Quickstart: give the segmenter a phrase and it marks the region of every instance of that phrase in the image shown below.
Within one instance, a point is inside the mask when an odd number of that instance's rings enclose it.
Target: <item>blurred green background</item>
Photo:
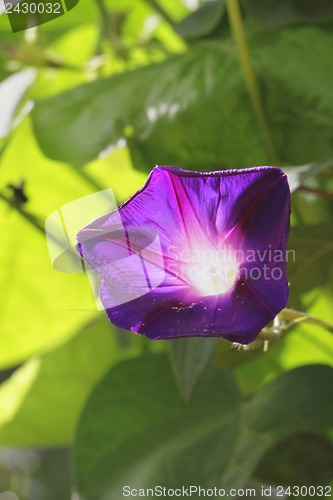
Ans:
[[[288,306],[313,315],[332,326],[333,178],[333,9],[331,0],[242,0],[239,4],[234,0],[81,0],[74,9],[51,22],[13,34],[7,14],[0,15],[0,215],[1,219],[0,274],[0,500],[119,500],[121,485],[131,484],[135,487],[163,484],[172,487],[185,484],[242,488],[269,485],[333,485],[332,333],[315,322],[303,321],[292,326],[264,352],[260,343],[249,350],[232,349],[226,340],[190,339],[167,342],[150,342],[113,327],[96,308],[86,275],[62,274],[52,269],[44,232],[45,219],[62,205],[92,193],[111,187],[119,203],[141,187],[155,163],[202,171],[276,164],[287,171],[293,191],[290,248],[296,251],[296,261],[289,264],[290,298]],[[320,497],[320,491],[303,490],[302,498]],[[234,16],[237,5],[241,13],[241,20]]]

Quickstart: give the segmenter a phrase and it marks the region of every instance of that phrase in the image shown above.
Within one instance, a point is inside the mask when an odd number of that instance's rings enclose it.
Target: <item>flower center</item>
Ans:
[[[218,295],[226,292],[234,285],[238,272],[238,263],[235,252],[231,249],[213,250],[209,249],[207,250],[194,250],[188,262],[188,277],[193,287],[197,289],[202,296]]]

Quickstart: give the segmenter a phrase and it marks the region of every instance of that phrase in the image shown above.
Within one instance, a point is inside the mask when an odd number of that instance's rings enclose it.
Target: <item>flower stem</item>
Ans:
[[[146,3],[150,5],[171,27],[175,27],[175,22],[169,14],[159,2],[158,0],[146,0]]]
[[[253,68],[246,40],[243,23],[239,6],[238,0],[226,0],[226,7],[230,23],[238,50],[238,54],[244,77],[255,114],[266,146],[275,164],[279,163],[277,153],[274,146],[262,103],[257,82]]]
[[[96,50],[96,54],[98,55],[102,53],[102,45],[104,38],[107,38],[108,30],[108,12],[103,0],[96,0],[96,4],[99,11],[100,19],[100,23],[98,39]]]
[[[44,227],[35,216],[25,211],[20,205],[12,203],[11,200],[1,193],[0,194],[0,199],[4,201],[9,207],[15,210],[27,221],[40,232],[44,235],[45,235],[45,231]]]
[[[289,321],[293,323],[301,322],[305,322],[319,326],[327,330],[331,333],[333,333],[333,326],[321,319],[303,312],[297,311],[292,309],[284,308],[279,314],[279,318]]]
[[[329,200],[333,200],[333,193],[331,192],[325,191],[323,190],[318,188],[314,188],[306,186],[301,185],[298,189],[298,191],[310,193],[315,194]]]

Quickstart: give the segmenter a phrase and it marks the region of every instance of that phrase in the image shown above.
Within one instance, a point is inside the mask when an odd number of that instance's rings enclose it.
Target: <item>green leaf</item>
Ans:
[[[166,62],[128,72],[82,86],[52,98],[37,102],[33,112],[34,125],[37,137],[44,152],[51,157],[81,165],[98,156],[110,144],[116,145],[120,138],[130,138],[132,145],[136,143],[137,157],[136,167],[148,171],[154,164],[176,164],[185,168],[209,170],[219,168],[269,164],[271,160],[266,150],[250,102],[233,40],[228,39],[224,41],[202,43],[181,56],[169,58]],[[283,30],[277,34],[247,33],[251,55],[262,91],[263,101],[274,142],[283,164],[304,164],[314,161],[323,161],[331,156],[333,103],[332,88],[333,70],[327,63],[333,51],[333,37],[331,33],[315,28],[300,28],[296,30]]]
[[[262,456],[274,442],[297,431],[309,429],[325,429],[333,424],[333,402],[330,396],[333,379],[333,369],[326,366],[313,366],[301,368],[286,374],[262,390],[256,397],[249,401],[242,401],[230,371],[217,369],[210,369],[201,380],[190,403],[185,403],[179,395],[166,359],[158,356],[123,363],[110,371],[91,396],[83,413],[78,429],[75,453],[76,472],[79,490],[87,500],[112,500],[121,498],[123,486],[128,484],[133,488],[153,487],[159,484],[174,488],[192,485],[200,485],[204,487],[220,486],[225,488],[240,487],[245,484]]]
[[[260,480],[260,484],[271,484],[287,486],[291,485],[308,486],[317,486],[330,484],[333,478],[333,444],[326,438],[318,433],[300,433],[279,442],[263,457],[255,473],[255,477]]]
[[[333,48],[333,37],[331,32],[326,30],[312,27],[298,27],[300,28],[285,29],[278,32],[262,34],[251,47],[251,55],[260,80],[264,105],[267,112],[270,125],[273,130],[273,135],[282,163],[293,165],[304,165],[309,163],[325,161],[333,155],[328,145],[331,139],[328,123],[333,115],[333,96],[329,89],[333,78],[333,68],[328,70],[327,63],[329,55]]]
[[[195,338],[184,338],[170,341],[170,355],[171,361],[179,387],[181,393],[185,400],[189,400],[197,383],[207,367],[217,347],[218,341],[213,338],[203,338],[197,337]]]
[[[333,247],[333,243],[330,237],[331,229],[329,225],[322,224],[292,227],[289,238],[288,271],[288,278],[290,282],[290,287],[291,295],[289,301],[290,306],[295,308],[298,306],[296,302],[301,294],[320,286],[325,285],[331,286],[330,271],[333,271],[333,263],[332,259]]]
[[[253,163],[257,154],[261,154],[263,146],[257,130],[241,73],[235,55],[230,56],[221,44],[209,47],[200,47],[181,56],[171,58],[165,62],[118,75],[77,88],[49,99],[38,101],[33,111],[34,126],[37,138],[44,153],[53,158],[81,165],[95,158],[110,144],[116,144],[122,137],[128,137],[144,151],[142,162],[135,166],[148,171],[154,164],[176,164],[207,169],[211,166],[224,166],[232,157],[235,165],[243,163],[245,157]],[[226,74],[234,75],[232,81],[225,80]],[[189,128],[188,123],[197,123],[195,127]],[[218,122],[221,132],[217,135],[216,130]],[[194,142],[198,146],[193,149]]]
[[[213,32],[220,22],[224,14],[225,9],[224,0],[207,0],[201,7],[189,15],[179,23],[175,27],[177,33],[181,36],[186,39],[200,38],[208,35]]]
[[[53,268],[48,252],[46,238],[43,232],[43,220],[54,210],[73,199],[91,193],[91,187],[88,182],[78,176],[76,171],[50,161],[41,155],[35,144],[29,128],[27,119],[16,130],[13,138],[3,154],[1,167],[2,179],[0,190],[10,199],[11,194],[7,186],[25,180],[25,191],[29,201],[21,208],[40,225],[41,231],[32,225],[14,208],[0,198],[0,214],[3,236],[0,252],[1,267],[0,282],[3,298],[0,305],[1,327],[0,367],[5,367],[19,363],[31,355],[59,345],[71,336],[96,315],[96,309],[87,278],[83,275],[67,275],[56,272]]]
[[[119,365],[118,369],[111,371],[93,393],[82,416],[78,431],[76,449],[77,476],[79,489],[87,500],[120,498],[122,484],[130,484],[134,487],[157,483],[167,485],[170,481],[169,473],[173,478],[173,485],[187,483],[186,470],[194,465],[197,457],[181,456],[187,448],[193,449],[200,443],[203,457],[207,451],[207,444],[211,444],[212,435],[229,433],[230,438],[226,440],[225,447],[232,440],[236,424],[234,418],[239,406],[239,395],[230,373],[222,372],[215,378],[216,373],[207,374],[205,386],[200,385],[190,405],[185,403],[179,394],[166,358],[158,356],[140,359],[136,362]],[[204,462],[200,459],[202,474],[209,472],[210,464],[206,457]],[[220,464],[226,463],[228,458],[225,450],[218,459]],[[221,390],[216,391],[217,383]]]
[[[38,230],[31,224],[14,208],[0,198],[0,218],[3,237],[0,252],[1,267],[0,272],[0,282],[3,298],[0,304],[1,333],[0,367],[4,368],[21,362],[31,355],[41,353],[63,343],[78,331],[91,319],[96,317],[97,311],[87,277],[83,275],[62,274],[54,270],[48,252],[46,238],[42,230]],[[35,219],[43,229],[44,221],[54,210],[76,199],[93,193],[97,190],[115,186],[115,194],[120,201],[129,196],[142,185],[145,176],[132,170],[126,149],[119,149],[105,159],[92,163],[82,172],[67,165],[51,161],[42,155],[36,144],[27,118],[15,131],[11,140],[1,158],[1,181],[0,192],[8,198],[13,194],[6,185],[19,183],[23,178],[28,202],[20,208]],[[119,167],[123,175],[119,177]]]
[[[10,379],[0,386],[0,446],[58,446],[67,445],[71,443],[81,409],[87,397],[95,385],[111,366],[123,356],[115,332],[103,314],[88,325],[74,337],[62,346],[40,357],[32,358],[14,373]],[[130,349],[127,354],[133,354],[134,350]]]
[[[262,389],[248,404],[245,411],[245,419],[243,428],[227,470],[223,475],[225,486],[230,488],[234,485],[244,485],[249,476],[253,471],[258,461],[273,443],[295,433],[312,429],[326,429],[331,427],[333,423],[333,401],[330,396],[331,390],[330,386],[333,381],[333,369],[323,365],[312,365],[299,368],[285,374]]]
[[[265,29],[274,29],[292,25],[303,24],[312,24],[329,23],[333,21],[333,6],[331,0],[303,0],[299,1],[291,0],[245,0],[245,5],[250,15],[257,23],[261,27]]]

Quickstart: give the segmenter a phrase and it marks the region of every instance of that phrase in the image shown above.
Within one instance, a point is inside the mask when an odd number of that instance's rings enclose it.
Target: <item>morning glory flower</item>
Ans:
[[[194,336],[220,337],[244,344],[251,343],[260,332],[286,305],[288,297],[288,285],[286,277],[286,262],[290,212],[290,194],[286,175],[280,169],[273,167],[260,167],[238,170],[228,170],[203,173],[167,166],[154,168],[144,186],[117,210],[103,216],[80,231],[77,237],[79,253],[100,278],[100,297],[110,321],[119,327],[155,340]]]

